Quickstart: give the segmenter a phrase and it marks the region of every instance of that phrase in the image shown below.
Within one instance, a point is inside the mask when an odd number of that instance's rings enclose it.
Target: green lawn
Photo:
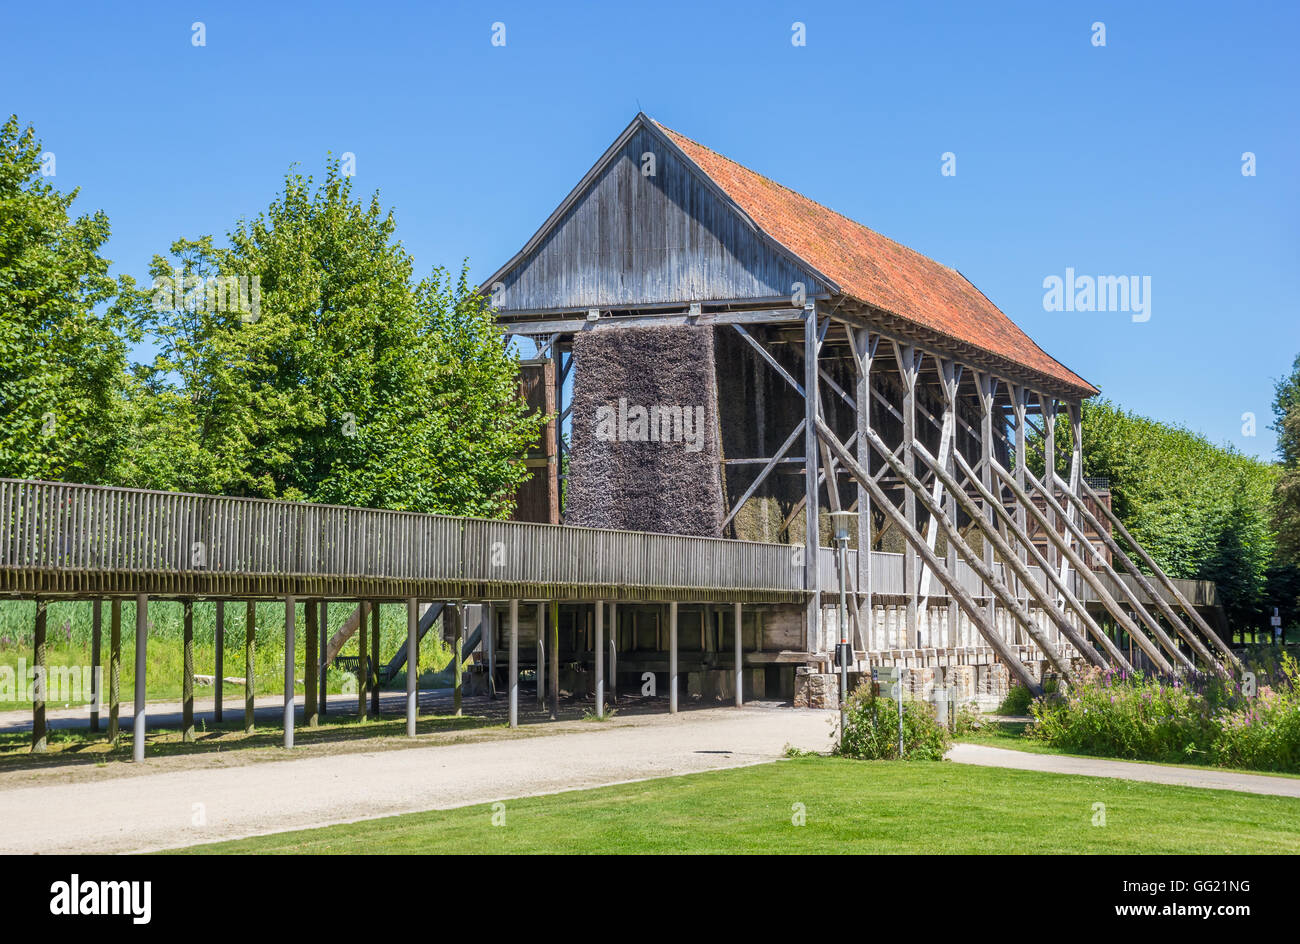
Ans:
[[[494,826],[491,805],[415,814],[177,850],[189,853],[845,853],[1300,853],[1300,800],[1122,781],[940,763],[864,762],[822,757],[802,757],[772,764],[505,802],[504,825]],[[796,804],[804,804],[806,825],[794,825]],[[1098,804],[1105,804],[1105,826],[1093,826]]]

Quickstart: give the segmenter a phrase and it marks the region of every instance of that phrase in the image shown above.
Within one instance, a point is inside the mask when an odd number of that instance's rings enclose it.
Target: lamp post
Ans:
[[[838,618],[840,637],[836,650],[836,659],[840,672],[840,728],[839,735],[841,748],[843,747],[847,717],[848,677],[848,667],[853,655],[848,638],[848,625],[846,604],[847,588],[847,553],[851,527],[857,520],[857,512],[837,511],[830,514],[834,529],[834,538],[838,553],[839,591]]]

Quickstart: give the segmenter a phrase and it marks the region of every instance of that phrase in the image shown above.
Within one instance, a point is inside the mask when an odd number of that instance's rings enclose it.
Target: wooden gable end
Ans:
[[[800,282],[809,297],[829,290],[806,268],[757,229],[747,216],[732,204],[661,133],[637,123],[595,169],[585,188],[571,196],[568,206],[533,239],[534,243],[483,287],[506,319],[511,313],[590,308],[608,309],[695,302],[788,298]]]

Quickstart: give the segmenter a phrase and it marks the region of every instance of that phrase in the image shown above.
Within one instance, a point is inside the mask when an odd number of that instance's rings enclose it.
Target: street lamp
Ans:
[[[848,667],[853,657],[852,648],[849,642],[846,604],[847,588],[847,552],[852,527],[857,517],[857,511],[837,511],[830,514],[834,529],[834,539],[838,550],[839,590],[838,616],[840,637],[836,650],[836,659],[840,672],[840,745],[843,749],[847,717]]]

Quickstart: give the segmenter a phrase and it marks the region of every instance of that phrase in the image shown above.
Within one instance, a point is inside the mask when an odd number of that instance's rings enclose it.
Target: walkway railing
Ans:
[[[551,599],[797,601],[803,599],[803,570],[789,546],[706,538],[626,532],[255,499],[234,498],[83,485],[0,479],[0,593],[61,595],[128,593],[235,597],[288,595],[357,598],[498,598],[539,596]]]

